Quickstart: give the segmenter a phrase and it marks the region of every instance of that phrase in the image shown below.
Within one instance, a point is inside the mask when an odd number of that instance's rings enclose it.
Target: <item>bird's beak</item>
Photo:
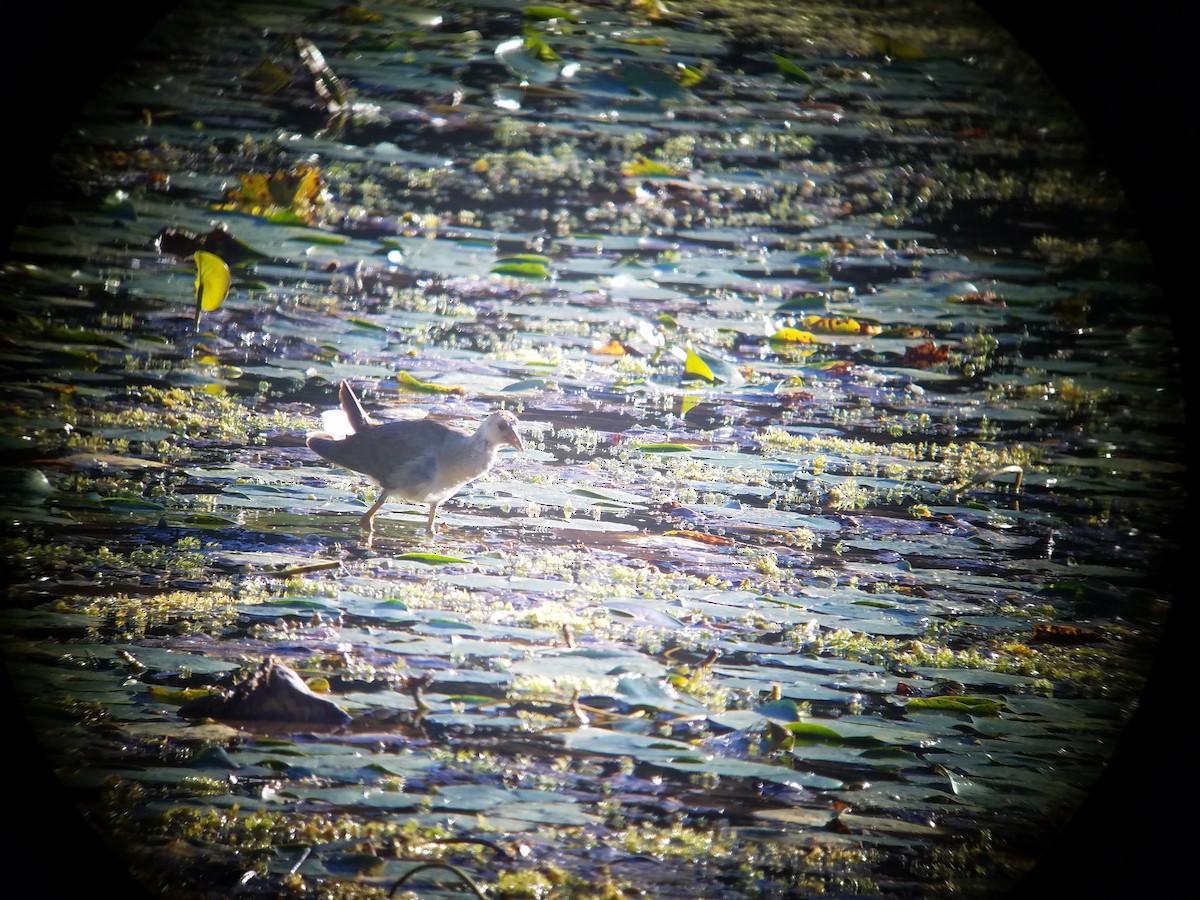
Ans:
[[[520,451],[524,450],[523,443],[518,432],[514,429],[510,429],[507,442],[509,445]]]

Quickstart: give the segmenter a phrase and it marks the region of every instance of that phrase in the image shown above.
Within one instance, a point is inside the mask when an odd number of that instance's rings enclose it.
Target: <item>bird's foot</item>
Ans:
[[[369,549],[372,547],[375,533],[373,526],[373,516],[365,515],[360,520],[360,524],[362,528],[364,545]]]

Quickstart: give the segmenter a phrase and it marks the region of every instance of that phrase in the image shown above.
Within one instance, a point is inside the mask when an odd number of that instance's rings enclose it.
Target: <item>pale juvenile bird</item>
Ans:
[[[389,498],[429,504],[427,533],[436,534],[435,518],[438,506],[471,481],[486,473],[494,463],[499,447],[507,445],[523,451],[517,417],[506,411],[494,411],[471,434],[429,419],[373,423],[349,384],[342,380],[339,393],[341,406],[349,432],[344,436],[321,432],[308,435],[307,446],[324,459],[369,477],[379,485],[380,493],[372,506],[361,518],[362,527],[373,534],[374,516]]]

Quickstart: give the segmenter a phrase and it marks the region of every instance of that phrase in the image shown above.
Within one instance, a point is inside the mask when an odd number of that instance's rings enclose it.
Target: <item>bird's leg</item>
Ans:
[[[436,535],[437,531],[436,532],[435,518],[438,506],[438,503],[429,503],[430,508],[427,523],[427,532],[431,537]]]
[[[371,507],[360,519],[360,523],[363,529],[373,534],[373,521],[375,516],[378,511],[386,501],[388,496],[386,492],[381,492],[377,499]]]

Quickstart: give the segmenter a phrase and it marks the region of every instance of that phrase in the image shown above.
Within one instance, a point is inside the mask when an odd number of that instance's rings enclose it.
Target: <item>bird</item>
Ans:
[[[323,432],[310,433],[306,440],[307,447],[325,460],[370,477],[381,490],[372,506],[360,519],[361,526],[370,535],[374,534],[374,517],[387,500],[395,498],[429,506],[426,530],[431,537],[437,534],[436,521],[438,506],[467,484],[490,470],[501,446],[509,446],[523,452],[524,446],[518,431],[518,418],[510,412],[501,409],[490,413],[472,434],[431,419],[409,420],[375,423],[369,417],[349,383],[343,379],[339,389],[340,406],[349,430],[344,436]]]

